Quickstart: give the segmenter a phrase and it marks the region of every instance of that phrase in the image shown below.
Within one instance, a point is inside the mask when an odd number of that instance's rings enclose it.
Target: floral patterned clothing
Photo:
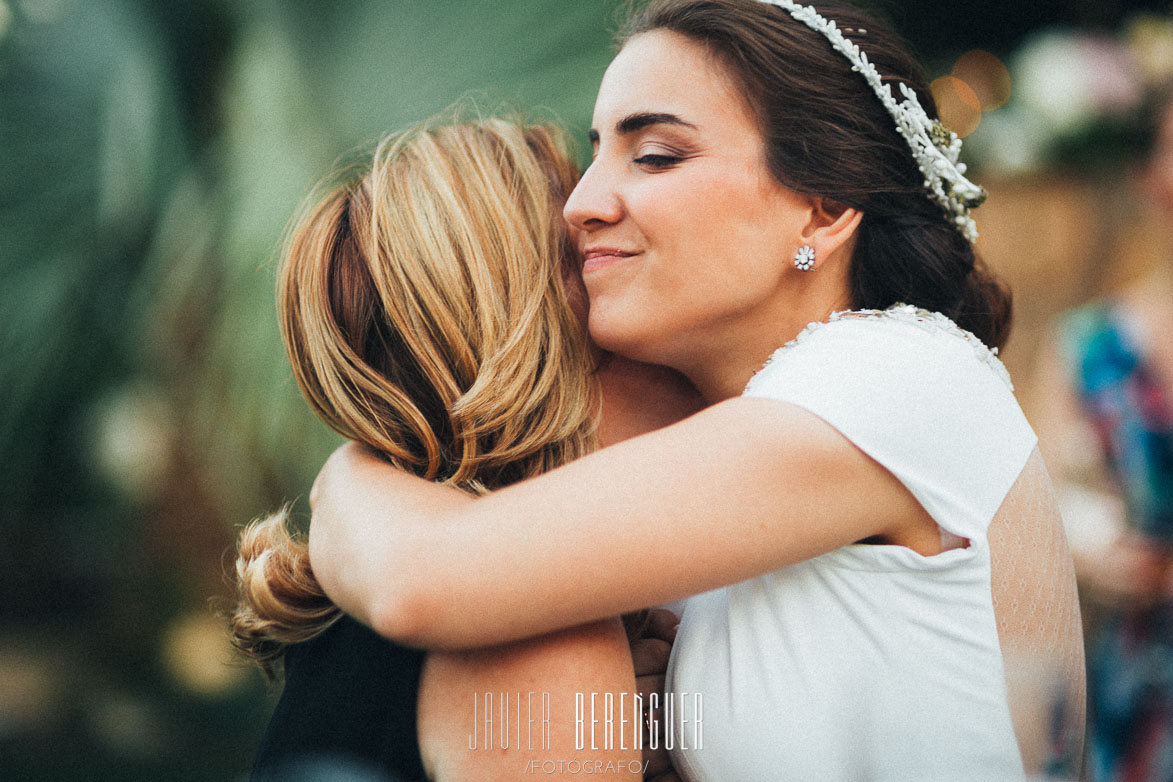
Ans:
[[[1129,527],[1160,545],[1173,546],[1173,405],[1168,390],[1161,388],[1148,366],[1134,330],[1116,305],[1099,303],[1069,313],[1064,319],[1065,351],[1074,375],[1085,415],[1089,418],[1127,509]],[[1089,777],[1096,782],[1168,782],[1173,779],[1173,602],[1167,601],[1147,609],[1119,609],[1107,617],[1089,648]]]

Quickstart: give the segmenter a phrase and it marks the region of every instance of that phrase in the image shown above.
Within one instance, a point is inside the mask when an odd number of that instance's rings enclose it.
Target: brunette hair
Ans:
[[[991,347],[1003,347],[1010,331],[1011,297],[1008,288],[979,261],[973,247],[929,197],[905,139],[895,130],[895,122],[864,79],[822,34],[793,19],[787,11],[758,0],[652,0],[631,13],[618,38],[620,45],[637,35],[657,30],[675,32],[705,46],[727,69],[759,123],[766,146],[766,164],[777,181],[796,192],[828,198],[864,213],[849,273],[853,308],[883,309],[899,301],[943,313]],[[903,82],[915,89],[924,109],[933,117],[937,111],[924,75],[897,34],[871,16],[841,0],[819,0],[812,5],[856,43],[889,84]]]
[[[474,123],[421,127],[383,139],[365,167],[317,190],[289,234],[279,274],[278,303],[282,336],[299,386],[319,417],[342,435],[375,449],[398,468],[478,494],[540,473],[594,449],[597,402],[586,339],[568,301],[567,273],[572,254],[559,209],[578,178],[559,131],[489,118]],[[238,604],[232,620],[234,643],[269,675],[287,645],[318,636],[341,616],[314,578],[304,537],[290,530],[288,509],[249,525],[240,536],[237,562]]]

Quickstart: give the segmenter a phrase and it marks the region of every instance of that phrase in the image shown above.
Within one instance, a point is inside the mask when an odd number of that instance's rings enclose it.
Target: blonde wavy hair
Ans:
[[[422,126],[382,139],[366,165],[316,189],[288,236],[279,273],[278,305],[282,335],[300,388],[320,417],[343,436],[372,447],[400,469],[477,494],[541,473],[594,449],[597,400],[587,340],[570,304],[571,250],[559,209],[579,176],[560,133],[551,127],[484,118],[475,122]],[[249,524],[240,535],[236,563],[238,603],[231,621],[235,646],[271,676],[287,645],[315,638],[341,616],[314,578],[304,537],[292,529],[287,508]]]

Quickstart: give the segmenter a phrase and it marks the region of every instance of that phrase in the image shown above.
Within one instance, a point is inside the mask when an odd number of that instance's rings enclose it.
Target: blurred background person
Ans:
[[[1051,391],[1051,404],[1037,415],[1041,442],[1058,484],[1087,616],[1089,681],[1089,778],[1098,782],[1130,780],[1160,782],[1173,779],[1173,337],[1173,153],[1173,93],[1167,85],[1151,100],[1141,125],[1141,158],[1131,177],[1143,209],[1153,210],[1165,258],[1136,281],[1061,315],[1044,354],[1040,387]]]

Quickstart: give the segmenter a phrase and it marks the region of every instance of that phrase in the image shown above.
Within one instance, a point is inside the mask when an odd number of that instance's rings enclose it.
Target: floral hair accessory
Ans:
[[[759,0],[787,11],[793,18],[825,36],[835,50],[841,53],[864,78],[896,122],[896,129],[907,142],[920,171],[925,178],[924,185],[930,198],[942,206],[950,220],[972,244],[978,237],[976,224],[969,211],[983,203],[987,195],[985,190],[965,177],[966,166],[959,159],[962,143],[960,138],[937,120],[930,119],[920,103],[915,91],[902,82],[897,85],[904,100],[897,101],[889,85],[884,84],[879,73],[856,44],[842,34],[834,21],[825,19],[812,6],[802,5],[789,0]]]

